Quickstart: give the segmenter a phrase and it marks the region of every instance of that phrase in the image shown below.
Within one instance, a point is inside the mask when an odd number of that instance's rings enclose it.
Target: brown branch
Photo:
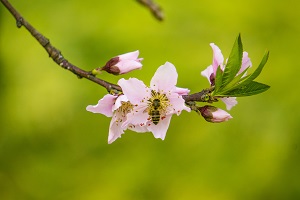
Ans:
[[[136,1],[148,8],[152,13],[154,17],[160,21],[162,21],[164,18],[162,11],[159,5],[158,5],[151,0],[138,0]]]
[[[96,77],[91,73],[93,72],[83,70],[77,67],[64,58],[60,51],[53,46],[51,44],[49,40],[35,29],[35,28],[26,21],[7,0],[0,0],[2,3],[10,12],[14,17],[16,19],[17,27],[20,28],[24,26],[41,45],[47,51],[49,55],[53,60],[53,61],[59,65],[63,68],[69,70],[80,78],[85,78],[102,86],[109,91],[113,90],[122,91],[121,87],[118,85],[110,83]],[[182,96],[186,103],[195,101],[202,102],[209,102],[209,103],[217,101],[211,97],[210,94],[213,90],[213,88],[208,88],[210,89],[205,89],[198,93],[193,94],[189,95],[184,95]],[[139,2],[152,2],[150,1],[141,1]]]
[[[36,30],[31,24],[27,22],[11,4],[6,0],[1,0],[2,4],[6,7],[16,20],[17,27],[20,28],[23,26],[28,30],[31,34],[41,45],[47,51],[49,55],[53,60],[55,62],[62,67],[70,71],[76,75],[80,78],[85,78],[98,84],[106,88],[108,91],[112,89],[121,90],[120,86],[107,82],[94,76],[91,72],[83,70],[70,63],[67,59],[65,59],[59,50],[53,46],[47,38]]]

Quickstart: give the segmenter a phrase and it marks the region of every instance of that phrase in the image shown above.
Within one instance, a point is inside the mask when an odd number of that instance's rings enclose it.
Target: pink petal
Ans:
[[[176,93],[180,95],[189,95],[187,94],[191,91],[189,89],[185,88],[176,87],[174,91]]]
[[[238,103],[236,99],[236,97],[227,97],[223,98],[219,98],[226,104],[226,109],[229,110]]]
[[[179,95],[174,93],[175,94],[168,95],[168,99],[169,99],[171,105],[169,109],[167,114],[175,114],[179,115],[180,114],[182,110],[186,110],[186,111],[190,112],[190,108],[185,105],[185,102],[183,98]]]
[[[120,60],[134,60],[138,58],[139,53],[138,49],[137,51],[126,53],[118,56]]]
[[[217,46],[213,43],[211,43],[210,46],[212,47],[213,51],[213,65],[212,63],[213,71],[214,75],[216,75],[216,73],[218,66],[221,66],[222,67],[224,60],[224,58],[221,52],[221,51],[218,46]]]
[[[210,83],[211,83],[210,78],[211,74],[215,73],[213,72],[213,68],[211,64],[210,66],[209,66],[204,70],[201,72],[201,75],[207,78],[209,82]]]
[[[220,122],[229,121],[227,120],[232,119],[232,116],[228,113],[225,111],[221,109],[216,109],[218,110],[212,113],[213,115],[213,119],[212,117],[211,121],[217,123],[215,122]]]
[[[120,95],[116,100],[114,106],[113,107],[113,111],[117,110],[122,104],[122,102],[127,102],[128,100],[128,98],[124,95]]]
[[[124,129],[120,126],[120,124],[115,123],[114,118],[112,118],[110,125],[109,131],[108,142],[110,144],[116,140],[117,138],[122,137],[120,136],[124,133]]]
[[[248,54],[247,52],[243,52],[242,65],[240,71],[239,70],[238,74],[242,73],[246,68],[247,70],[247,68],[252,66],[252,63],[249,57],[248,58]]]
[[[124,74],[137,69],[141,69],[142,68],[142,64],[141,63],[134,60],[123,60],[125,61],[121,61],[117,64],[115,66],[119,68],[120,72],[119,74]]]
[[[146,124],[145,126],[133,125],[129,125],[128,128],[129,129],[136,132],[140,133],[149,132],[149,129],[148,131]]]
[[[133,104],[139,104],[143,99],[147,97],[148,99],[150,96],[150,89],[146,87],[146,85],[141,81],[135,78],[131,78],[127,80],[126,80],[123,78],[118,81],[118,85],[120,85],[124,94],[126,95],[129,101]]]
[[[95,113],[100,113],[108,117],[111,117],[113,114],[113,108],[112,110],[115,100],[118,97],[108,94],[107,94],[100,100],[99,100],[97,105],[93,106],[89,105],[90,106],[87,106],[86,110]]]
[[[127,114],[127,118],[125,122],[124,122],[122,126],[123,128],[127,127],[131,124],[134,125],[145,126],[148,120],[149,116],[148,112],[145,111],[147,107],[147,104],[143,104],[145,105],[135,107],[133,111]]]
[[[155,138],[161,138],[163,140],[165,139],[166,133],[169,126],[172,115],[168,115],[163,119],[161,119],[159,123],[156,125],[155,126],[152,122],[149,127],[148,125],[148,130],[152,132]]]
[[[172,63],[166,62],[166,63],[158,68],[151,80],[150,85],[151,89],[162,92],[165,92],[173,90],[177,82],[178,75],[175,67]]]

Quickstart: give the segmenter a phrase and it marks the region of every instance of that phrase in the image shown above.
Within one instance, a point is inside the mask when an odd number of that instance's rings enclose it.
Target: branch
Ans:
[[[36,30],[31,24],[27,22],[11,4],[6,0],[1,0],[2,4],[6,7],[16,20],[17,27],[20,28],[23,26],[28,30],[31,34],[41,45],[48,53],[50,58],[52,58],[54,62],[61,66],[61,67],[70,71],[74,74],[79,78],[85,78],[98,84],[104,87],[109,91],[112,89],[121,90],[120,86],[110,83],[96,77],[91,72],[83,70],[77,67],[71,63],[66,59],[63,56],[59,50],[53,46],[47,38]]]
[[[31,24],[27,22],[11,4],[6,0],[0,0],[5,7],[9,10],[16,20],[17,27],[20,28],[24,26],[31,34],[41,45],[48,53],[55,63],[56,63],[63,68],[70,71],[74,74],[79,78],[85,78],[102,86],[108,90],[106,91],[116,90],[121,92],[122,90],[119,85],[113,84],[98,78],[90,71],[86,71],[77,67],[64,58],[60,51],[51,44],[49,40],[43,35],[36,30]],[[205,89],[198,93],[193,94],[189,95],[184,95],[182,96],[186,103],[194,101],[203,102],[210,102],[217,101],[211,98],[210,94],[213,90],[213,88]],[[147,5],[151,5],[152,10],[159,10],[157,6],[151,1],[143,0],[137,0],[140,2],[147,3]]]
[[[151,11],[155,18],[159,20],[160,21],[162,21],[164,18],[162,11],[159,5],[158,5],[151,0],[137,0],[137,2],[138,2],[146,7]]]

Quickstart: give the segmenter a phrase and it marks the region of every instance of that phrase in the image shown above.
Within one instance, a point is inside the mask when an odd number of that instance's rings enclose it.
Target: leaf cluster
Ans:
[[[215,82],[215,88],[211,96],[218,97],[239,97],[255,95],[264,92],[270,88],[268,85],[254,81],[260,74],[265,65],[267,61],[269,56],[269,52],[267,51],[261,61],[259,65],[253,73],[245,76],[248,68],[243,71],[242,73],[238,74],[239,71],[242,65],[243,47],[240,34],[238,36],[234,44],[229,57],[226,65],[224,71],[219,66],[216,73]]]

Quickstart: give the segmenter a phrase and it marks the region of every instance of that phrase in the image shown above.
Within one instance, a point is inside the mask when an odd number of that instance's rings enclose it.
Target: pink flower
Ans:
[[[122,135],[127,128],[127,126],[123,126],[123,123],[126,121],[127,117],[126,117],[129,112],[131,112],[133,105],[130,103],[125,95],[115,96],[110,94],[106,94],[101,100],[99,100],[97,105],[93,106],[89,105],[86,109],[91,112],[96,113],[100,113],[108,117],[112,117],[112,119],[110,123],[108,141],[109,144],[113,142]],[[131,124],[132,128],[129,128],[137,132],[145,132],[148,130],[144,127],[134,126],[134,128]]]
[[[142,66],[141,61],[143,60],[142,58],[138,58],[139,53],[138,49],[137,51],[131,52],[124,54],[118,56],[111,59],[107,62],[105,66],[100,69],[101,70],[107,71],[109,73],[116,75],[124,74],[136,69],[140,69]]]
[[[207,78],[211,85],[214,85],[215,78],[217,69],[220,65],[220,67],[223,72],[226,66],[226,62],[224,65],[224,58],[221,51],[218,46],[217,46],[213,43],[211,43],[210,46],[212,47],[213,51],[213,61],[212,65],[208,66],[206,69],[201,72],[201,75]],[[252,66],[252,64],[247,52],[243,52],[242,64],[240,69],[238,73],[236,74],[238,75],[248,68]],[[236,97],[227,97],[223,98],[219,98],[226,104],[226,109],[229,110],[234,106],[237,104]]]
[[[222,122],[227,121],[233,117],[230,114],[223,110],[215,107],[213,106],[206,105],[206,106],[198,108],[201,114],[204,118],[205,120],[209,122],[218,123]]]
[[[176,87],[178,75],[176,69],[173,64],[167,62],[158,68],[150,83],[150,88],[146,86],[143,82],[135,78],[131,78],[128,80],[120,79],[118,83],[122,88],[124,95],[126,95],[131,104],[134,105],[132,112],[127,114],[127,120],[123,123],[123,127],[127,126],[131,128],[135,125],[138,125],[142,127],[146,127],[148,131],[152,132],[155,138],[159,138],[164,139],[166,135],[166,132],[169,126],[172,115],[175,114],[179,115],[182,110],[190,111],[189,107],[185,106],[185,102],[181,95],[182,94],[186,94],[190,91],[188,89],[178,88]]]

